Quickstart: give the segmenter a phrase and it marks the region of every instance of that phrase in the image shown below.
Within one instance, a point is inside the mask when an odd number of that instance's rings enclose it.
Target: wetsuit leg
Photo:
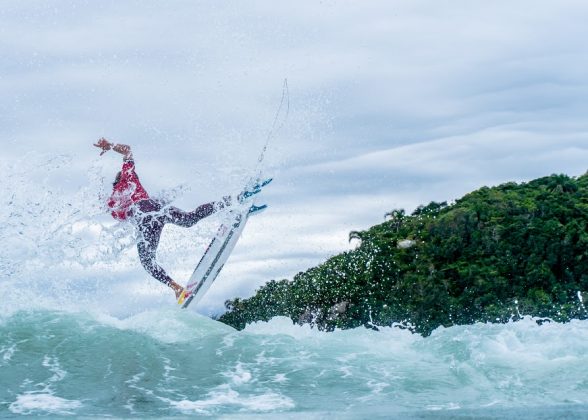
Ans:
[[[165,223],[163,216],[150,215],[142,217],[137,225],[141,236],[138,241],[137,246],[139,257],[142,264],[146,271],[150,273],[153,277],[164,284],[169,285],[173,281],[163,268],[158,265],[156,261],[156,253],[162,231]]]
[[[168,207],[165,212],[166,218],[166,222],[174,224],[183,227],[190,227],[196,224],[200,220],[211,215],[218,209],[223,206],[218,203],[208,203],[200,206],[193,211],[187,212],[181,210],[175,207]]]
[[[137,219],[137,226],[140,233],[140,237],[137,246],[140,259],[143,266],[154,278],[167,285],[173,281],[163,268],[158,265],[156,261],[156,253],[162,231],[166,223],[172,223],[184,227],[191,227],[200,220],[212,214],[219,209],[224,207],[225,203],[208,203],[200,206],[193,211],[189,212],[185,212],[175,207],[169,207],[162,211],[160,205],[156,202],[152,200],[145,200],[136,204],[139,211]]]

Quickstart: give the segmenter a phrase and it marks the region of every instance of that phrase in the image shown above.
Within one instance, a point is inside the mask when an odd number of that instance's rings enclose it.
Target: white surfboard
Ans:
[[[249,217],[264,210],[267,206],[246,206],[242,208],[230,211],[228,220],[220,226],[215,236],[209,245],[189,280],[186,289],[190,294],[182,304],[182,308],[186,308],[193,302],[197,304],[215,280],[225,264],[234,248],[244,228]]]

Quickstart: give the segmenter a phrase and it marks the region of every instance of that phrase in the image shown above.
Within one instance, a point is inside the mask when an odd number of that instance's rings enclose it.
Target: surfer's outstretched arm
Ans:
[[[112,149],[114,151],[123,155],[123,160],[130,160],[133,158],[131,148],[129,145],[119,144],[115,144],[110,142],[104,138],[101,138],[93,145],[102,149],[101,155]]]

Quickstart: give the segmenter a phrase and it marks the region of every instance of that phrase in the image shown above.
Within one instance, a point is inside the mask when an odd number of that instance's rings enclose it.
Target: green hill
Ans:
[[[229,300],[225,303],[227,311],[219,320],[240,329],[252,321],[268,320],[275,316],[288,316],[296,323],[308,323],[327,331],[337,328],[371,327],[396,325],[427,336],[437,327],[480,322],[505,322],[528,315],[564,322],[574,318],[586,319],[588,314],[581,300],[588,299],[588,179],[587,174],[577,178],[557,174],[520,184],[508,183],[493,188],[483,187],[450,204],[433,202],[418,208],[409,216],[402,210],[394,210],[387,215],[388,220],[365,231],[351,232],[349,236],[362,242],[358,248],[335,256],[318,266],[296,275],[293,280],[269,281],[250,298]]]

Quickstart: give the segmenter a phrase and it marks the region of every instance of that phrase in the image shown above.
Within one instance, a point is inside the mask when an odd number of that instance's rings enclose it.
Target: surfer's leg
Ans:
[[[222,208],[217,202],[204,204],[195,209],[194,211],[188,212],[183,211],[175,207],[168,207],[165,212],[166,216],[166,222],[168,222],[183,227],[190,227],[196,224],[200,220],[211,215],[219,209]]]
[[[147,216],[141,219],[137,226],[140,232],[141,237],[137,243],[137,247],[140,260],[146,271],[159,281],[173,289],[177,298],[183,289],[180,285],[176,283],[156,261],[156,253],[160,238],[164,225],[163,217]]]
[[[138,240],[137,247],[140,260],[145,270],[151,274],[156,279],[164,284],[169,285],[172,280],[163,269],[156,263],[156,252],[161,234],[164,224],[155,217],[151,216],[143,217],[138,226],[140,233],[140,239]]]
[[[169,286],[173,281],[170,276],[166,273],[164,269],[157,264],[156,259],[156,254],[155,250],[148,244],[144,242],[140,241],[137,245],[139,256],[141,262],[146,271],[152,276],[159,281]]]

